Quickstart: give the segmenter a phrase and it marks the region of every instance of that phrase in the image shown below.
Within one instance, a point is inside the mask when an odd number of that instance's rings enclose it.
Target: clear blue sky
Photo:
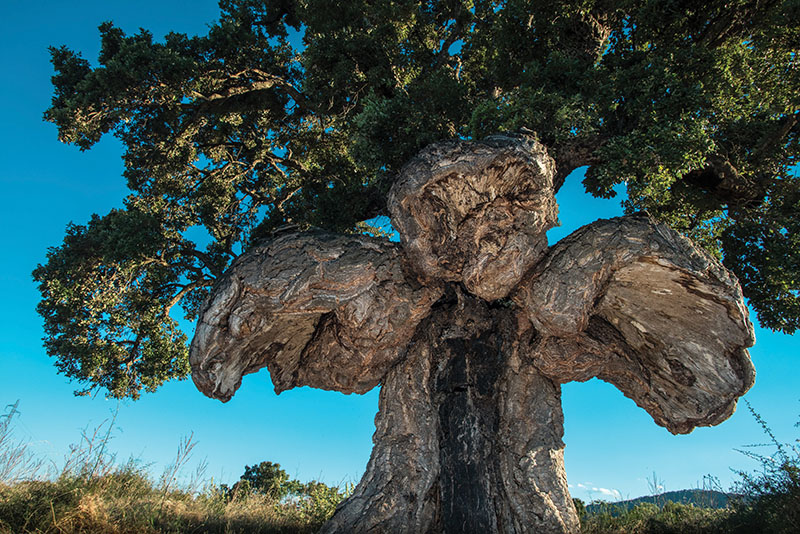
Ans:
[[[57,142],[55,127],[40,120],[51,96],[48,45],[67,45],[94,61],[98,50],[97,25],[110,19],[131,34],[143,26],[160,38],[169,30],[201,34],[218,13],[215,1],[47,1],[5,0],[0,30],[0,122],[0,211],[3,245],[0,291],[4,302],[0,310],[0,406],[20,400],[19,437],[30,440],[35,451],[59,463],[84,427],[96,425],[108,418],[118,402],[102,398],[73,397],[75,386],[59,375],[41,346],[42,329],[35,308],[39,294],[29,274],[45,257],[47,247],[60,244],[67,223],[85,223],[93,212],[103,214],[120,203],[126,192],[122,176],[121,147],[114,139],[106,139],[87,153]],[[151,463],[156,472],[173,458],[180,439],[193,431],[197,444],[193,460],[208,460],[208,475],[228,484],[240,476],[244,465],[266,460],[278,462],[292,475],[302,479],[318,478],[330,483],[359,480],[369,456],[378,396],[376,390],[359,397],[301,388],[275,396],[265,370],[247,377],[233,401],[223,405],[200,394],[190,381],[173,382],[135,402],[121,403],[113,447],[122,461],[133,455]],[[672,436],[612,386],[595,380],[564,386],[566,468],[573,495],[585,499],[639,496],[648,492],[647,478],[655,473],[668,490],[699,486],[704,475],[717,476],[726,488],[734,478],[730,469],[752,469],[756,465],[734,449],[765,441],[759,427],[744,407],[719,427],[698,429],[688,436]],[[800,402],[797,374],[800,345],[796,338],[757,329],[758,343],[751,353],[758,373],[755,387],[745,396],[784,442],[795,439]],[[551,243],[594,219],[620,214],[619,200],[596,200],[583,193],[579,178],[572,177],[558,196],[563,227],[551,231]]]

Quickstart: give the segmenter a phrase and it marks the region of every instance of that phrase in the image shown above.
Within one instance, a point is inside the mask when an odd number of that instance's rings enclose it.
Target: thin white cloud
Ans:
[[[616,500],[620,500],[622,496],[618,490],[599,487],[594,487],[593,490],[602,494],[603,495],[610,497]]]
[[[594,494],[600,494],[603,498],[607,498],[611,500],[622,500],[622,493],[615,489],[610,489],[596,486],[590,483],[577,483],[575,487],[591,495]]]

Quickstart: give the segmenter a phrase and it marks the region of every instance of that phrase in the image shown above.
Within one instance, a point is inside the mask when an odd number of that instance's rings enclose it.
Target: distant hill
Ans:
[[[626,511],[641,503],[651,503],[660,506],[669,501],[684,504],[692,504],[698,507],[711,508],[723,508],[727,507],[731,499],[739,496],[718,491],[693,489],[689,490],[672,491],[657,495],[644,497],[612,503],[594,503],[586,505],[586,511],[592,514],[606,512]]]

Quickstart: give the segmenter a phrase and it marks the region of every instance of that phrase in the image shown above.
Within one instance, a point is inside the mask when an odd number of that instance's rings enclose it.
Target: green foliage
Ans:
[[[330,486],[318,481],[302,482],[292,478],[276,463],[265,461],[253,466],[247,466],[239,481],[230,489],[223,485],[222,490],[231,500],[249,499],[252,495],[263,495],[274,501],[285,505],[281,513],[297,516],[308,522],[322,524],[331,516],[340,502],[353,491],[349,485],[342,490],[338,487]]]
[[[732,268],[747,291],[750,302],[757,311],[759,321],[787,332],[794,332],[800,325],[800,246],[800,192],[798,175],[794,175],[783,183],[776,183],[770,198],[757,208],[751,211],[747,220],[728,227],[722,234],[726,257],[732,259]]]
[[[124,209],[68,229],[66,240],[34,274],[42,289],[47,348],[61,371],[91,389],[101,387],[115,396],[132,396],[186,373],[185,342],[168,315],[178,302],[191,317],[220,272],[251,243],[286,225],[350,232],[363,231],[362,222],[386,213],[386,194],[399,168],[423,146],[448,137],[477,138],[499,130],[532,129],[557,161],[559,182],[576,167],[587,166],[585,185],[590,194],[612,197],[614,185],[627,184],[626,210],[645,210],[695,239],[738,274],[763,326],[791,333],[800,325],[800,248],[797,243],[798,183],[794,169],[800,154],[800,78],[795,44],[800,41],[800,4],[797,0],[613,1],[462,0],[370,2],[366,0],[222,0],[220,19],[202,37],[171,33],[158,43],[145,29],[129,36],[109,22],[100,26],[101,52],[93,64],[66,47],[52,48],[54,97],[44,117],[57,126],[60,140],[88,149],[108,132],[122,140],[129,196]],[[182,236],[199,227],[209,235],[209,246],[199,247]]]
[[[331,517],[342,500],[350,495],[353,490],[353,486],[347,485],[343,488],[329,486],[319,481],[312,481],[303,484],[298,493],[298,498],[294,503],[295,507],[292,513],[297,515],[303,521],[312,524],[322,525]]]
[[[694,506],[667,502],[662,508],[650,503],[643,503],[621,513],[611,510],[603,513],[586,515],[582,523],[581,533],[588,534],[713,534],[724,532],[722,525],[729,514],[729,510],[719,510],[699,508]]]
[[[585,517],[587,513],[586,506],[582,500],[577,498],[573,498],[572,500],[575,507],[578,518],[582,521]]]
[[[243,474],[240,478],[240,482],[245,483],[250,491],[267,495],[276,500],[280,500],[291,494],[297,494],[301,490],[302,484],[296,480],[290,479],[288,474],[280,466],[280,464],[265,461],[253,466],[245,466],[245,470]]]
[[[137,396],[140,389],[153,391],[167,379],[186,376],[189,370],[185,335],[168,313],[171,307],[184,296],[189,289],[208,286],[211,280],[205,276],[189,283],[182,279],[197,266],[193,256],[185,251],[191,246],[152,214],[135,209],[113,211],[103,218],[94,215],[87,226],[69,225],[63,246],[49,250],[47,264],[36,269],[34,275],[43,297],[37,309],[44,319],[45,345],[49,353],[60,355],[56,366],[67,376],[104,388],[114,397]]]

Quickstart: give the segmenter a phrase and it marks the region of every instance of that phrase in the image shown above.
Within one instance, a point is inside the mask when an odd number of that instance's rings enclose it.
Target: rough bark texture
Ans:
[[[563,423],[559,385],[537,372],[528,353],[532,330],[526,320],[518,320],[511,308],[490,308],[486,303],[455,290],[442,300],[423,322],[411,344],[407,357],[389,373],[382,388],[372,455],[365,474],[352,496],[341,506],[322,532],[355,532],[412,533],[437,532],[464,533],[511,532],[563,533],[578,532],[578,520],[568,491],[563,462]]]
[[[664,225],[653,222],[645,214],[598,221],[575,232],[557,244],[521,285],[512,299],[524,309],[542,336],[537,368],[557,382],[583,381],[596,376],[613,384],[653,416],[654,420],[674,433],[687,433],[696,427],[719,424],[734,412],[736,400],[753,385],[754,371],[746,348],[755,343],[753,331],[738,282],[721,264]]]
[[[442,292],[438,287],[421,287],[403,273],[399,250],[396,245],[364,236],[339,236],[317,232],[302,234],[290,234],[254,247],[235,262],[214,289],[213,296],[202,311],[190,352],[193,381],[207,395],[227,401],[241,384],[242,376],[267,366],[277,392],[303,385],[349,393],[363,393],[375,387],[403,352],[417,325]]]
[[[435,144],[425,149],[405,167],[390,193],[388,204],[394,226],[398,231],[409,259],[417,273],[427,280],[460,281],[474,294],[487,300],[505,297],[547,248],[546,231],[557,223],[557,210],[553,190],[554,163],[542,145],[528,137],[495,136],[479,143],[459,141]]]
[[[313,233],[288,235],[260,245],[240,257],[221,280],[202,313],[190,353],[194,382],[207,394],[227,401],[240,384],[242,375],[267,365],[277,391],[300,385],[362,393],[383,381],[373,452],[363,479],[322,531],[330,532],[500,532],[575,533],[579,527],[564,475],[560,383],[597,376],[616,385],[670,431],[683,434],[697,426],[717,424],[732,414],[736,400],[753,384],[754,372],[746,349],[755,341],[737,280],[718,263],[676,233],[642,215],[597,222],[580,229],[548,251],[545,233],[557,220],[552,184],[555,165],[542,146],[527,136],[501,136],[480,143],[450,142],[430,146],[407,166],[390,194],[389,204],[403,247],[371,238]]]

